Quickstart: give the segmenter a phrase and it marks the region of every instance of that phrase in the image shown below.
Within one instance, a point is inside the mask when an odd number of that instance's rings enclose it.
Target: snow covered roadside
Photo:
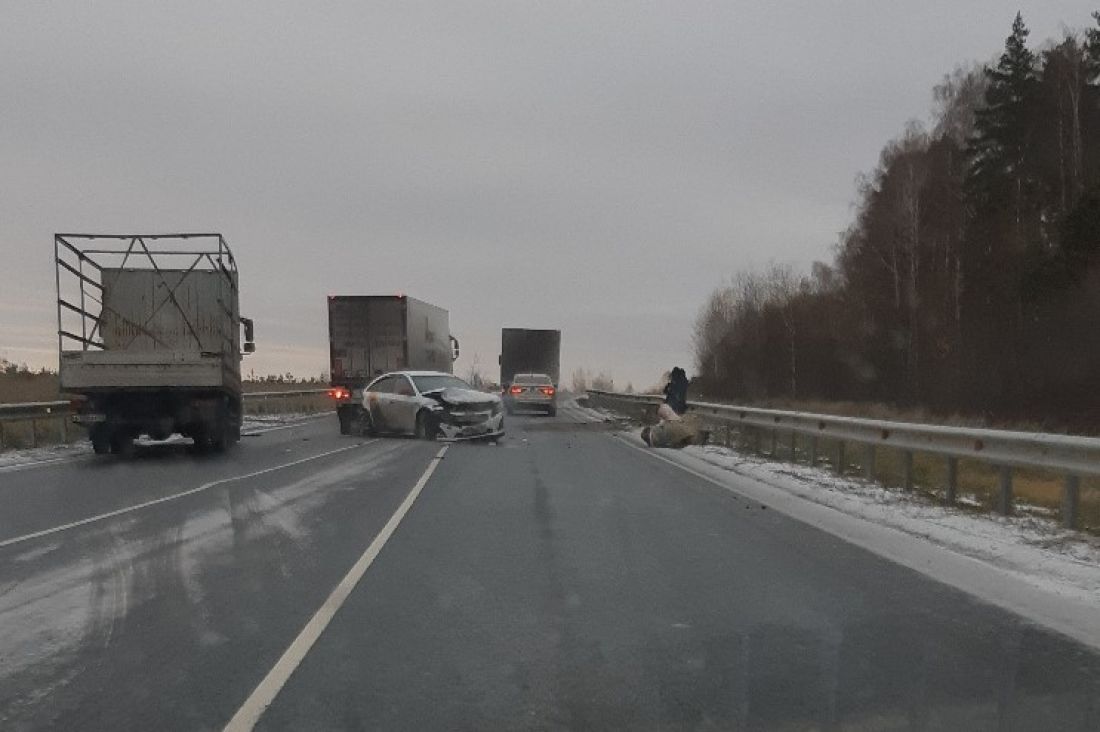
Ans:
[[[10,450],[0,452],[0,473],[9,472],[62,462],[69,462],[89,457],[93,454],[90,443],[86,440],[69,444]],[[287,414],[245,415],[242,425],[242,436],[253,436],[298,426],[331,416],[329,413],[320,414],[312,413],[291,413]],[[141,439],[136,442],[140,445],[171,444],[190,441],[179,435],[174,435],[163,442]]]
[[[242,435],[253,435],[291,427],[329,417],[334,417],[335,413],[326,412],[321,414],[313,413],[298,413],[251,415],[245,415],[242,424]]]
[[[573,399],[566,403],[570,408],[579,412],[582,416],[595,422],[606,422],[615,421],[623,419],[620,415],[605,409],[600,409],[582,405],[577,399]]]
[[[618,435],[624,443],[712,482],[894,561],[1092,646],[1100,649],[1100,539],[1060,528],[1054,521],[1032,516],[1002,517],[938,505],[922,497],[859,480],[839,477],[819,468],[769,461],[717,446],[691,447],[681,450],[654,450],[645,446],[635,433]]]
[[[9,450],[0,453],[0,472],[10,472],[23,467],[34,465],[41,465],[74,460],[92,454],[91,446],[88,441],[74,443],[32,448]]]

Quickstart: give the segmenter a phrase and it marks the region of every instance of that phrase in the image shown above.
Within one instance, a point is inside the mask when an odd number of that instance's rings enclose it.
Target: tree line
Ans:
[[[840,237],[832,263],[816,263],[808,275],[783,266],[739,274],[712,293],[698,315],[693,338],[698,378],[707,394],[729,398],[870,401],[983,414],[993,418],[1047,418],[1068,424],[1100,425],[1100,14],[1096,12],[1096,25],[1035,50],[1028,46],[1028,30],[1018,13],[996,64],[958,68],[934,88],[935,111],[930,126],[912,123],[883,149],[877,168],[859,180],[855,219]]]

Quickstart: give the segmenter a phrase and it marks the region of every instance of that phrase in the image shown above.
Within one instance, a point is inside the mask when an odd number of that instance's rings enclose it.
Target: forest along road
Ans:
[[[84,460],[0,473],[0,729],[166,730],[273,729],[882,729],[1097,729],[1100,716],[1100,656],[1080,645],[740,496],[628,446],[592,414],[568,405],[556,417],[510,416],[507,437],[496,445],[340,437],[333,417],[256,436],[225,456],[194,456],[181,446],[144,447],[133,461]]]

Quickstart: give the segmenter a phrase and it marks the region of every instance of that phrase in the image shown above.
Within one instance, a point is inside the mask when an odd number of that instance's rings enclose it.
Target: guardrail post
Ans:
[[[954,457],[948,457],[947,462],[945,500],[948,505],[955,505],[957,496],[958,466],[958,458]]]
[[[4,431],[4,422],[0,420],[0,450],[3,450],[5,445],[5,439],[4,441],[5,436]]]
[[[62,444],[68,444],[69,440],[68,428],[69,420],[67,414],[60,419],[61,424],[61,428]]]
[[[815,435],[810,438],[809,453],[809,461],[810,467],[815,467],[818,461],[818,448],[819,444],[818,437]]]
[[[761,445],[761,430],[758,428],[753,428],[753,447],[755,455],[760,455],[762,450]]]
[[[912,451],[905,451],[903,457],[903,487],[905,491],[913,491],[913,478],[914,456]]]
[[[835,463],[834,467],[837,475],[843,475],[845,470],[845,448],[843,440],[837,440],[835,448]]]
[[[771,440],[770,453],[769,457],[773,459],[778,459],[778,430],[774,428],[771,432]]]
[[[732,426],[726,423],[725,428],[725,433],[724,444],[726,448],[732,448]]]
[[[797,433],[791,430],[790,435],[790,459],[792,463],[797,462]]]
[[[1073,529],[1077,529],[1079,503],[1080,481],[1079,476],[1073,475],[1066,475],[1062,498],[1062,523],[1065,528]]]
[[[38,448],[37,429],[37,419],[31,419],[31,448]]]
[[[876,452],[874,444],[866,444],[864,450],[864,474],[866,479],[871,480],[875,480],[875,468]]]
[[[999,488],[996,500],[996,511],[1002,515],[1011,515],[1013,506],[1012,485],[1012,467],[1007,465],[1002,465],[999,469]]]

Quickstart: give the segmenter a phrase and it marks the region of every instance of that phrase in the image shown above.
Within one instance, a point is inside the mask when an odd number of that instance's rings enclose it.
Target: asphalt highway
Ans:
[[[256,435],[225,456],[195,455],[183,444],[142,447],[132,461],[86,457],[0,472],[0,730],[361,730],[624,729],[1100,730],[1100,655],[1090,649],[747,499],[651,457],[581,410],[566,405],[556,417],[510,417],[507,437],[494,444],[341,437],[334,416]]]

